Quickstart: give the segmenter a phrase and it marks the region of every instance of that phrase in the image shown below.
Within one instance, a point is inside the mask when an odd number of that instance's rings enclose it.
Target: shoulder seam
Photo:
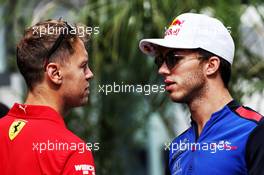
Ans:
[[[258,125],[263,120],[263,116],[259,113],[250,108],[244,106],[240,106],[234,109],[228,108],[239,117],[245,119],[249,121],[251,121],[257,124]],[[248,115],[254,115],[253,117],[249,117]]]

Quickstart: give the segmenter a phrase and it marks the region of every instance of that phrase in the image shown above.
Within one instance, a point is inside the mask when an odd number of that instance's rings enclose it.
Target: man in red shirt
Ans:
[[[0,119],[0,167],[1,175],[18,175],[22,174],[33,175],[41,174],[50,175],[62,174],[63,175],[95,175],[95,170],[93,158],[91,151],[83,141],[66,128],[63,118],[71,108],[81,106],[87,103],[89,91],[89,80],[94,76],[88,66],[88,54],[84,46],[87,36],[79,34],[75,28],[67,24],[67,22],[60,20],[48,20],[39,23],[27,29],[23,37],[17,46],[17,65],[26,82],[28,88],[28,92],[26,100],[24,104],[19,104],[15,103],[6,116]]]

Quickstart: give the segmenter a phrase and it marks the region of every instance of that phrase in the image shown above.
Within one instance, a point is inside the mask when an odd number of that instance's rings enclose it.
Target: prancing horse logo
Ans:
[[[25,125],[27,121],[25,120],[20,119],[13,121],[13,122],[9,128],[9,136],[10,140],[13,140],[15,138]]]

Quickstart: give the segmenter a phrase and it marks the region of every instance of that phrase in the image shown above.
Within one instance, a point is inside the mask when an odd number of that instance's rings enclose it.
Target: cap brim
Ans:
[[[185,41],[181,41],[175,42],[175,40],[173,39],[142,39],[139,44],[139,47],[142,52],[147,55],[154,57],[158,54],[157,51],[157,46],[160,46],[168,48],[183,49],[195,49],[200,47],[194,45],[191,43]]]

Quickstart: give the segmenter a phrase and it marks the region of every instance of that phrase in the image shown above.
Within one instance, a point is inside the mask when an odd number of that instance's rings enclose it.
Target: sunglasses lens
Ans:
[[[164,61],[163,60],[161,56],[157,56],[155,59],[155,63],[159,69],[161,67]]]
[[[172,50],[170,53],[169,51],[166,55],[165,60],[167,65],[169,69],[172,69],[175,65],[177,60],[176,59],[174,56],[174,52]]]
[[[176,55],[174,51],[169,51],[171,52],[168,52],[165,59],[166,61],[166,63],[169,69],[171,69],[177,64],[178,64],[179,61],[185,57],[178,55]]]
[[[180,60],[184,59],[184,56],[178,55],[172,50],[170,51],[163,57],[163,55],[162,54],[156,57],[155,59],[155,63],[158,67],[159,68],[161,67],[164,62],[164,60],[166,64],[169,69],[172,69],[175,65],[179,63]]]

